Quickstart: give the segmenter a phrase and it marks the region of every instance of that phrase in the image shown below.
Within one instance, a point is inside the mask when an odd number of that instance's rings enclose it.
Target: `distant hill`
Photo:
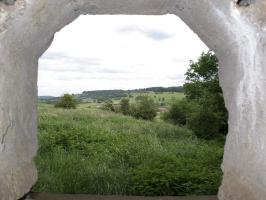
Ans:
[[[39,96],[38,99],[39,102],[51,103],[55,103],[58,99],[58,97],[48,96]]]
[[[38,99],[41,100],[45,100],[55,98],[57,97],[49,96],[39,96]]]
[[[124,90],[98,90],[96,91],[85,91],[81,94],[76,95],[79,100],[92,99],[100,101],[105,101],[109,99],[120,99],[128,96],[129,92]]]
[[[128,91],[133,92],[156,92],[154,93],[159,92],[174,92],[183,93],[184,91],[184,90],[183,86],[177,86],[173,87],[153,87],[141,89],[128,90]]]
[[[153,87],[140,89],[126,90],[101,90],[89,91],[85,91],[80,94],[75,95],[77,99],[81,101],[96,100],[99,102],[101,102],[112,99],[119,99],[130,96],[134,93],[140,93],[153,92],[157,93],[168,92],[183,93],[184,91],[183,87],[182,86],[179,86],[175,87]],[[37,99],[42,102],[53,103],[57,101],[59,97],[47,96],[41,96]]]
[[[111,99],[119,99],[130,96],[131,94],[136,93],[140,93],[153,92],[157,93],[168,92],[174,92],[183,93],[184,91],[183,87],[181,86],[177,86],[179,87],[166,87],[168,88],[162,87],[153,87],[140,89],[126,90],[105,90],[89,91],[85,91],[81,94],[78,94],[77,97],[80,100],[95,99],[99,101],[105,101]]]

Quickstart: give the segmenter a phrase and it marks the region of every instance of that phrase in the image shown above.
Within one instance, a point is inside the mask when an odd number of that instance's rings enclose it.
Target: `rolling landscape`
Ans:
[[[182,86],[177,86],[179,87],[154,87],[141,89],[127,90],[101,90],[89,91],[85,91],[80,94],[75,94],[75,97],[79,102],[84,103],[94,103],[92,102],[101,103],[110,100],[114,101],[118,101],[122,98],[130,98],[132,101],[136,96],[143,95],[155,96],[157,102],[163,101],[163,98],[166,98],[166,101],[169,103],[177,98],[178,99],[184,96],[183,95],[184,90]],[[38,98],[39,102],[50,103],[54,103],[58,101],[59,97],[47,96],[39,96]]]
[[[91,107],[89,103],[80,104],[75,110],[56,109],[50,104],[40,103],[39,108],[39,141],[40,145],[36,162],[39,172],[39,179],[32,191],[39,192],[66,193],[77,194],[81,193],[113,195],[147,195],[151,196],[160,195],[179,195],[216,194],[221,180],[222,173],[220,168],[223,152],[223,142],[215,140],[207,141],[196,137],[190,130],[161,121],[146,121]]]
[[[164,88],[158,87],[130,90],[111,90],[85,91],[80,94],[65,94],[60,97],[43,96],[39,97],[38,112],[39,150],[35,161],[38,169],[39,179],[33,190],[35,192],[104,195],[157,196],[216,195],[222,179],[221,163],[223,156],[223,149],[227,128],[227,113],[223,100],[222,91],[219,86],[217,60],[212,51],[202,55],[197,64],[191,63],[184,86]],[[208,65],[203,64],[207,61]]]

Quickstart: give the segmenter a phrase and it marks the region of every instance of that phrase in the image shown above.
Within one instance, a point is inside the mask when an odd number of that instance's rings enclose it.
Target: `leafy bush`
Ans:
[[[109,101],[104,102],[103,106],[102,107],[103,110],[115,112],[115,108],[112,101],[109,100]]]
[[[142,119],[147,120],[153,120],[156,116],[157,112],[156,111],[156,105],[154,101],[150,97],[146,96],[142,96],[141,98],[137,98],[139,99],[135,104],[131,105],[131,113],[133,117]]]
[[[197,195],[216,194],[221,180],[221,175],[217,170],[218,165],[214,168],[208,168],[205,162],[207,159],[206,157],[202,163],[199,158],[191,159],[186,158],[181,155],[177,156],[169,154],[167,155],[161,155],[158,157],[150,159],[148,164],[138,166],[137,168],[133,169],[130,191],[135,195],[162,196],[177,196],[190,195],[192,194]],[[213,167],[217,161],[216,157],[212,157],[208,162],[212,162]],[[207,152],[202,153],[208,158]],[[220,152],[210,152],[219,155]]]
[[[65,94],[64,94],[55,105],[55,107],[60,108],[71,109],[75,109],[77,105],[77,102],[74,96],[75,95]]]
[[[147,96],[141,95],[139,95],[135,97],[135,101],[141,101]]]
[[[125,115],[129,115],[130,113],[130,100],[127,98],[122,98],[120,102],[120,108],[121,112]]]
[[[189,118],[188,116],[188,121],[187,125],[198,137],[206,139],[211,139],[215,137],[215,136],[219,134],[220,122],[220,120],[217,114],[218,113],[213,112],[212,110],[205,107],[200,107],[198,111],[190,113]]]
[[[185,100],[180,100],[182,101],[178,101],[172,104],[168,112],[165,113],[163,117],[164,119],[164,120],[172,122],[174,124],[178,125],[182,125],[182,126],[186,125],[187,120],[188,108],[189,105],[188,104]]]

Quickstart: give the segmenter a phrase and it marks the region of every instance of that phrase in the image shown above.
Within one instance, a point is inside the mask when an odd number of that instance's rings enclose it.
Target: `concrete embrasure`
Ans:
[[[24,200],[217,200],[217,197],[213,196],[209,196],[185,197],[151,197],[133,196],[103,196],[97,195],[99,196],[93,195],[79,195],[59,194],[50,194],[42,193],[44,194],[39,194],[35,193],[37,194],[32,194],[26,199]]]
[[[83,0],[0,0],[0,121],[0,200],[16,200],[28,192],[37,179],[36,171],[33,160],[37,150],[37,111],[37,83],[38,59],[49,46],[53,39],[54,34],[82,14],[120,14],[153,15],[173,14],[179,16],[202,40],[209,48],[215,51],[219,59],[220,69],[219,73],[221,85],[223,89],[226,105],[229,112],[229,129],[222,168],[224,173],[223,181],[219,193],[219,200],[264,200],[266,196],[266,113],[265,109],[266,95],[266,68],[265,43],[266,0],[250,0],[250,4],[241,4],[234,0]]]

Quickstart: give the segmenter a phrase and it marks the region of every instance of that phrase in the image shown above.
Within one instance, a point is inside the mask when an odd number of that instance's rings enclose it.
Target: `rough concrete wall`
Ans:
[[[266,195],[266,150],[265,146],[266,138],[265,132],[266,116],[264,103],[266,99],[266,81],[264,77],[266,60],[265,55],[265,14],[266,2],[262,0],[257,0],[249,6],[236,6],[236,0],[100,0],[16,0],[14,5],[2,0],[0,6],[0,114],[0,199],[7,200],[17,199],[29,191],[31,187],[37,179],[36,170],[32,161],[37,149],[36,126],[36,108],[38,59],[51,43],[55,33],[82,14],[133,14],[160,15],[168,13],[174,14],[182,18],[217,55],[220,61],[220,75],[221,85],[224,91],[226,105],[229,111],[229,132],[226,145],[223,165],[224,177],[219,194],[220,200],[263,200]]]
[[[235,23],[229,28],[235,32],[235,40],[228,48],[224,55],[220,56],[220,78],[224,93],[225,99],[229,113],[229,131],[225,148],[223,167],[224,176],[222,185],[219,194],[219,199],[230,199],[261,200],[265,199],[266,193],[266,178],[265,174],[266,164],[265,133],[266,127],[265,104],[266,100],[265,91],[265,51],[265,18],[266,2],[257,0],[255,3],[248,7],[232,7],[230,13],[231,20]]]

